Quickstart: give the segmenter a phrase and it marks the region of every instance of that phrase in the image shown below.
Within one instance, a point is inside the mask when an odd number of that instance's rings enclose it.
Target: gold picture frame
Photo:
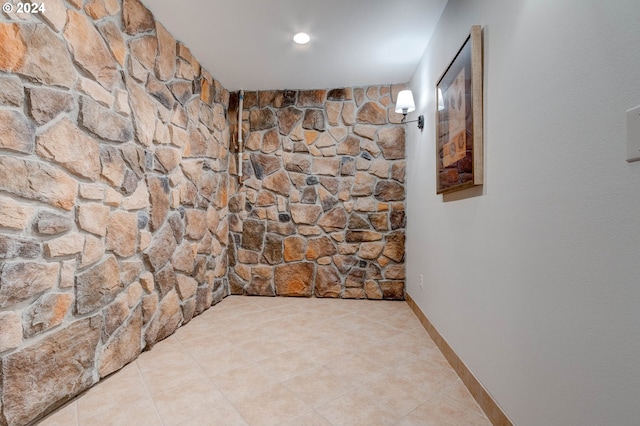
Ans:
[[[477,25],[472,27],[470,33],[453,59],[436,83],[436,97],[437,101],[436,118],[436,159],[437,163],[436,178],[437,194],[444,194],[484,184],[483,135],[483,68],[482,27]]]

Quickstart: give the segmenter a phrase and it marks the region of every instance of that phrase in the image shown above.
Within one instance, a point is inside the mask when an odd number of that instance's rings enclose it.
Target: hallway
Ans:
[[[303,298],[274,298],[230,296],[198,317],[131,363],[42,421],[40,425],[395,425],[491,425],[405,302]]]

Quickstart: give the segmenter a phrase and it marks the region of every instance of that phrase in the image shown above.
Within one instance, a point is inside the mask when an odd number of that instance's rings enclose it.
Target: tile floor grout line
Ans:
[[[161,422],[162,426],[167,426],[164,421],[158,408],[151,392],[138,363],[138,359],[137,359],[132,362],[136,364],[135,365],[137,371],[148,395],[151,400],[152,403],[157,415]]]

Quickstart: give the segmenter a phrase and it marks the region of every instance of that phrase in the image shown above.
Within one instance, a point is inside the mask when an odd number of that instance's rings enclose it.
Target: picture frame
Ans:
[[[454,57],[436,83],[436,98],[437,102],[436,115],[436,194],[444,194],[484,184],[483,131],[483,62],[482,29],[481,25],[475,25]]]

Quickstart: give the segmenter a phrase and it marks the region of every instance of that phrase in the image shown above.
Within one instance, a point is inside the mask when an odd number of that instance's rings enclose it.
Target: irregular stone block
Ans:
[[[331,210],[322,216],[318,222],[318,226],[320,226],[326,232],[338,231],[345,228],[347,224],[347,214],[344,208],[336,208]]]
[[[2,48],[2,54],[0,54],[0,70],[12,73],[17,73],[27,76],[39,83],[49,86],[59,86],[71,88],[75,82],[77,75],[65,43],[52,31],[45,25],[34,23],[0,23],[0,44]]]
[[[380,241],[382,238],[382,234],[378,232],[372,231],[354,231],[350,230],[346,232],[346,241],[349,242],[359,242],[357,243],[363,242]]]
[[[258,110],[251,110],[249,119],[251,131],[256,131],[269,129],[278,126],[278,121],[275,115],[271,109],[260,109]]]
[[[185,233],[188,238],[195,240],[199,240],[203,238],[206,230],[207,230],[207,217],[206,212],[202,210],[188,209],[185,213]]]
[[[294,107],[288,107],[283,109],[276,112],[278,126],[280,134],[287,136],[302,117],[304,113],[300,110]]]
[[[276,294],[280,296],[303,296],[308,297],[312,295],[313,279],[314,267],[313,263],[307,262],[294,263],[279,265],[274,268],[274,282],[276,289]]]
[[[322,257],[329,256],[338,253],[330,238],[323,236],[319,238],[310,239],[307,246],[306,255],[305,255],[307,260],[315,260]]]
[[[179,298],[175,290],[171,290],[161,301],[154,317],[147,328],[145,335],[146,349],[150,348],[156,343],[173,334],[180,324],[182,320],[182,313],[180,307]],[[206,289],[207,293],[210,293],[207,287]]]
[[[0,235],[0,259],[9,259],[19,257],[31,259],[38,257],[41,252],[41,247],[39,241],[35,239],[13,236]]]
[[[380,287],[383,293],[383,298],[387,300],[405,300],[405,285],[404,281],[380,281]]]
[[[382,129],[378,132],[378,145],[385,159],[389,160],[404,159],[405,157],[405,130],[404,126],[396,126]]]
[[[342,290],[342,284],[340,276],[335,267],[331,266],[319,266],[317,269],[315,281],[315,297],[324,297],[339,298]]]
[[[22,84],[20,78],[14,75],[0,76],[0,105],[7,106],[22,107],[24,100],[24,94]]]
[[[134,35],[138,33],[150,31],[155,29],[155,21],[152,14],[142,3],[137,0],[123,0],[122,10],[123,22],[123,28],[126,33],[130,35]]]
[[[149,190],[151,206],[151,226],[152,230],[157,230],[163,223],[169,211],[169,192],[170,192],[168,179],[165,177],[159,177],[149,176],[147,179],[147,183]]]
[[[122,211],[114,211],[111,214],[107,223],[106,234],[106,248],[112,251],[119,256],[124,257],[128,257],[132,256],[136,253],[137,231],[138,218],[136,214]]]
[[[0,189],[29,199],[41,201],[70,211],[74,206],[79,184],[64,173],[52,166],[36,162],[12,157],[0,156]]]
[[[383,293],[376,281],[372,280],[367,280],[365,283],[365,288],[364,288],[366,296],[369,299],[375,300],[379,300],[383,299]]]
[[[187,274],[192,274],[194,271],[195,262],[196,258],[198,245],[190,243],[185,242],[179,246],[174,253],[171,260],[171,263],[176,270],[183,272]],[[210,243],[209,248],[212,247]]]
[[[282,170],[280,170],[263,179],[263,188],[271,190],[279,194],[288,196],[291,189],[291,183],[288,174]]]
[[[68,43],[75,62],[95,80],[108,90],[112,90],[119,78],[117,69],[117,65],[106,44],[99,33],[86,16],[78,12],[71,10],[67,10],[67,22],[63,34]]]
[[[405,236],[404,231],[396,231],[386,236],[385,241],[385,247],[383,251],[383,255],[397,262],[401,262],[403,260],[405,253]]]
[[[403,185],[395,181],[379,181],[376,185],[374,194],[377,199],[383,201],[396,201],[405,199],[405,189]]]
[[[158,53],[156,61],[155,70],[156,77],[164,81],[173,79],[176,61],[176,41],[168,31],[160,23],[156,22],[156,33],[158,40]]]
[[[37,334],[50,329],[62,323],[73,301],[73,295],[66,293],[58,293],[56,294],[46,294],[41,297],[33,304],[29,308],[24,315],[25,321],[24,334],[27,339]]]
[[[305,129],[323,131],[326,129],[324,114],[323,110],[317,109],[307,109],[301,126]]]
[[[29,110],[30,115],[39,126],[47,123],[62,113],[71,111],[75,105],[75,101],[73,97],[70,93],[44,88],[26,88],[26,96],[28,100]]]
[[[96,262],[102,259],[102,258],[105,253],[105,246],[101,239],[99,239],[91,235],[85,235],[85,242],[81,257],[80,267],[83,268]]]
[[[171,226],[167,224],[160,229],[154,236],[149,247],[145,253],[145,259],[151,265],[152,271],[156,271],[162,268],[171,257],[173,254],[177,246],[176,241]]]
[[[1,267],[0,278],[0,309],[29,299],[43,292],[56,286],[58,282],[58,276],[60,265],[57,263],[7,262]]]
[[[115,22],[111,21],[103,21],[96,24],[100,32],[106,41],[110,51],[113,56],[120,65],[124,67],[127,50],[124,39],[121,32]]]
[[[34,212],[34,208],[30,206],[21,204],[18,202],[10,198],[0,196],[0,227],[9,228],[19,230],[26,229],[30,220],[30,219]]]
[[[322,107],[326,99],[327,95],[327,90],[301,90],[298,94],[298,101],[297,105],[303,107]]]
[[[138,307],[134,312],[128,322],[123,325],[113,337],[109,344],[105,346],[99,358],[98,371],[101,378],[105,377],[121,368],[135,359],[141,352],[142,318],[142,308]]]
[[[265,226],[262,222],[254,220],[247,220],[243,223],[242,244],[242,248],[249,250],[261,251],[262,250],[265,231]]]
[[[297,224],[302,224],[311,225],[315,224],[319,217],[322,212],[322,207],[314,205],[296,204],[291,204],[291,214],[293,221]]]
[[[35,221],[34,226],[35,229],[38,233],[48,235],[54,235],[63,233],[71,229],[73,225],[73,221],[68,217],[47,211],[40,211]]]
[[[65,328],[21,350],[5,356],[2,362],[3,380],[2,384],[3,406],[3,413],[9,425],[29,424],[44,412],[65,402],[94,384],[93,372],[96,347],[100,337],[99,322],[95,317],[77,321]]]
[[[19,315],[11,311],[9,312],[0,312],[0,330],[3,330],[0,334],[0,353],[12,349],[17,348],[22,342],[23,330],[22,325],[22,321]]]
[[[33,152],[34,148],[35,132],[35,126],[21,113],[14,111],[3,111],[0,111],[0,148],[28,154]]]
[[[103,139],[114,142],[125,142],[130,140],[133,135],[133,128],[131,121],[114,112],[103,107],[88,97],[81,97],[81,107],[78,120],[81,125],[95,135]]]
[[[360,123],[376,125],[382,125],[387,123],[387,117],[386,110],[382,107],[376,102],[366,102],[358,111],[357,118],[357,122]]]
[[[271,278],[265,278],[267,277],[254,276],[250,283],[246,286],[245,291],[247,295],[254,296],[275,296]]]
[[[61,237],[48,241],[44,243],[44,252],[45,256],[51,258],[68,256],[80,253],[83,251],[85,240],[85,236],[79,233],[70,233]]]
[[[118,263],[112,254],[103,262],[77,275],[76,280],[76,311],[79,315],[90,313],[110,303],[123,288],[120,279],[119,268]]]
[[[69,119],[65,118],[39,136],[36,141],[36,152],[39,156],[52,161],[61,165],[71,172],[94,181],[99,179],[100,173],[100,150],[97,142],[78,128],[69,120]]]
[[[177,275],[177,284],[176,288],[181,299],[182,300],[186,300],[192,297],[196,294],[198,283],[194,278],[187,276],[181,275]]]
[[[131,79],[127,79],[126,84],[130,99],[131,109],[133,114],[135,127],[135,135],[137,140],[143,145],[149,147],[152,145],[155,132],[156,122],[156,107],[154,103],[145,92]]]
[[[283,260],[283,241],[282,237],[272,234],[267,234],[265,238],[264,249],[262,255],[263,261],[271,265],[280,264]]]
[[[257,179],[262,179],[266,176],[270,175],[277,171],[281,169],[282,166],[279,158],[271,155],[257,154],[251,154],[250,157],[255,174]]]

